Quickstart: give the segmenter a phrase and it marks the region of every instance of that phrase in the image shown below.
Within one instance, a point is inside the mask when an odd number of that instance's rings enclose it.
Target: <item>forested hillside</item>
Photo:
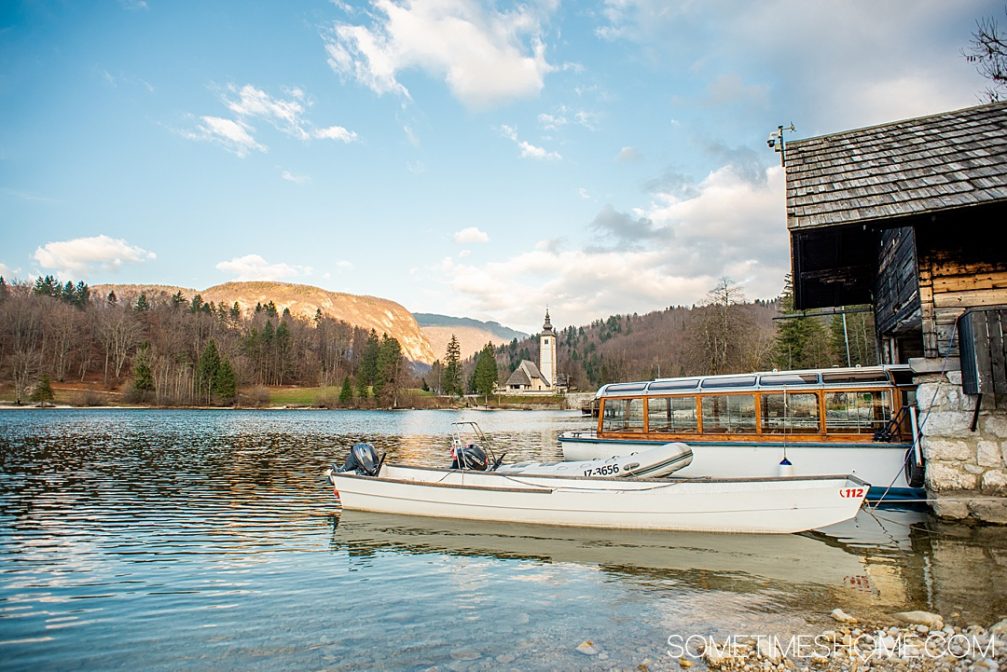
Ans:
[[[343,384],[347,402],[394,405],[398,392],[407,382],[413,384],[410,368],[396,339],[328,317],[318,310],[312,319],[294,316],[287,309],[280,312],[272,302],[244,311],[237,302],[230,305],[206,303],[200,295],[184,296],[180,290],[169,297],[159,293],[149,298],[144,291],[130,300],[121,299],[112,291],[100,296],[82,282],[76,284],[47,277],[30,284],[0,284],[0,382],[12,386],[13,398],[23,404],[32,391],[53,381],[98,381],[107,389],[126,387],[129,400],[162,404],[230,403],[235,399],[238,386],[275,385],[327,386]]]

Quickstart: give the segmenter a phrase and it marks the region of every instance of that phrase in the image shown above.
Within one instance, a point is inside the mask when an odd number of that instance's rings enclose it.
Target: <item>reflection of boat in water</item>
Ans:
[[[853,580],[866,580],[863,558],[839,546],[801,535],[726,535],[692,532],[665,532],[630,530],[607,530],[471,521],[353,511],[334,518],[333,547],[357,555],[387,551],[421,554],[443,553],[461,556],[486,556],[502,559],[532,560],[549,563],[571,563],[596,566],[606,571],[633,575],[669,572],[686,575],[722,576],[733,581],[741,579],[782,581],[844,588]]]
[[[622,455],[658,444],[683,441],[693,449],[694,460],[680,475],[725,478],[763,477],[789,473],[805,475],[851,473],[875,485],[872,497],[919,498],[925,494],[922,490],[922,458],[914,442],[915,408],[907,399],[915,389],[908,366],[884,366],[763,372],[740,375],[699,376],[608,384],[599,389],[595,398],[600,410],[595,430],[566,432],[559,437],[565,460],[581,460]]]

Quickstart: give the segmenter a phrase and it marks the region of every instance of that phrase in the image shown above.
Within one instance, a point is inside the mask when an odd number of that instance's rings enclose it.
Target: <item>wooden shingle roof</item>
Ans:
[[[791,142],[787,146],[787,226],[792,231],[896,218],[996,202],[1007,202],[1007,101]]]

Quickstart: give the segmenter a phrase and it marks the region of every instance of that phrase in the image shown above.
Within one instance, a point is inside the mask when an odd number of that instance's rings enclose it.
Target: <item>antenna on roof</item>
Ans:
[[[778,125],[777,130],[771,132],[767,139],[767,144],[769,148],[773,149],[781,155],[781,166],[786,167],[786,153],[784,137],[784,131],[794,132],[796,129],[792,121],[789,126]]]

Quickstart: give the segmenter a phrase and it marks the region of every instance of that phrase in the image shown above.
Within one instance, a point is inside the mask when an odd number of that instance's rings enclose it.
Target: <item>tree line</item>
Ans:
[[[204,302],[199,294],[191,296],[139,293],[134,296],[96,296],[84,282],[62,282],[51,275],[31,283],[0,280],[0,382],[10,386],[17,404],[29,400],[33,389],[48,386],[48,381],[101,383],[106,389],[126,389],[128,400],[162,405],[231,404],[236,400],[240,386],[339,386],[338,406],[397,406],[402,389],[418,384],[397,340],[317,313],[313,319],[292,316],[288,309],[280,313],[271,301],[245,313],[237,303],[227,306]]]
[[[691,306],[675,306],[645,314],[613,315],[585,326],[561,328],[557,335],[558,377],[572,389],[591,390],[612,382],[669,377],[736,373],[774,369],[793,369],[876,364],[878,360],[872,312],[864,307],[848,313],[844,329],[842,313],[832,316],[809,316],[794,310],[789,276],[782,296],[771,300],[747,301],[740,287],[724,278],[710,291],[704,301]],[[497,347],[494,355],[504,381],[524,360],[538,361],[538,335]]]

